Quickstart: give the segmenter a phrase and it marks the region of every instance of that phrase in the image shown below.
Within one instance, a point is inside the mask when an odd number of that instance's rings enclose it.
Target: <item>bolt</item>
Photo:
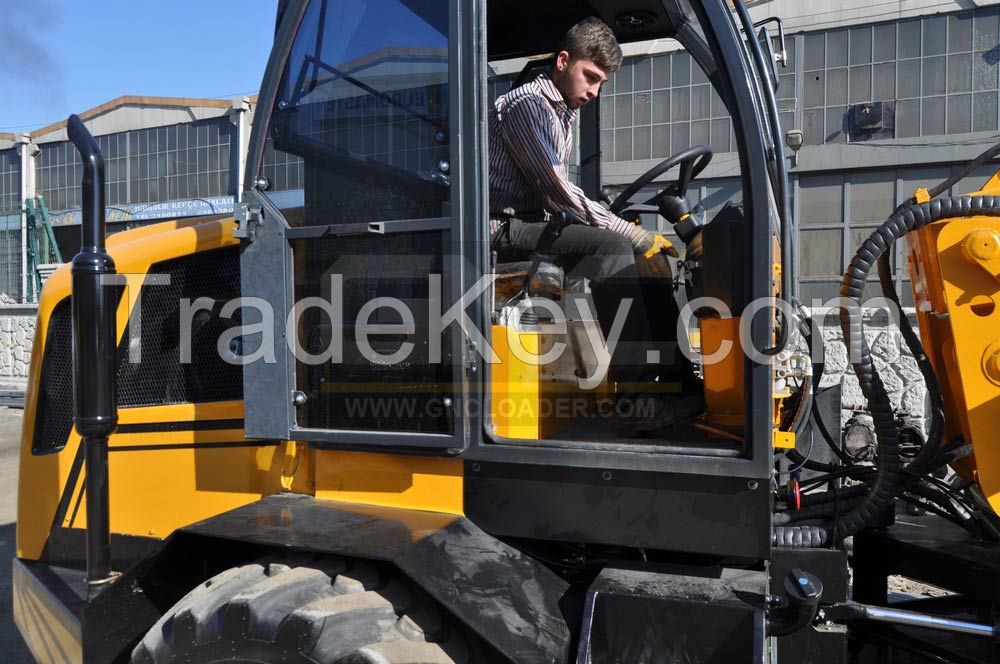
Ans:
[[[602,474],[602,479],[606,481],[610,481],[612,478],[612,473],[609,471],[604,471]]]
[[[993,351],[984,364],[987,377],[996,382],[1000,382],[1000,349]]]
[[[473,462],[472,467],[473,472],[479,472],[481,467],[479,463],[474,463]]]
[[[254,181],[254,185],[258,190],[265,191],[269,188],[270,184],[269,180],[265,176],[260,176]]]
[[[444,406],[444,407],[449,408],[452,406],[453,402],[451,398],[445,397],[442,402]]]
[[[966,237],[965,247],[967,254],[977,260],[988,261],[997,258],[1000,254],[1000,234],[991,229],[980,229],[969,233]]]
[[[438,165],[438,169],[443,173],[448,173],[450,170],[450,165],[449,161],[445,160],[441,160]]]
[[[747,488],[752,491],[757,489],[759,485],[758,481],[753,480],[749,480],[747,484]]]
[[[305,404],[307,400],[307,396],[304,392],[298,391],[293,391],[292,396],[292,400],[294,405],[299,406]]]

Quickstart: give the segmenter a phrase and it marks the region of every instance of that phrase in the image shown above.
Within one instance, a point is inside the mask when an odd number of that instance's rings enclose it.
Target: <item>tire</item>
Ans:
[[[463,629],[449,620],[430,597],[400,577],[388,577],[369,561],[327,557],[316,561],[304,557],[264,561],[226,570],[195,588],[159,619],[132,652],[132,664],[162,664],[232,662],[250,664],[477,664],[484,661]]]

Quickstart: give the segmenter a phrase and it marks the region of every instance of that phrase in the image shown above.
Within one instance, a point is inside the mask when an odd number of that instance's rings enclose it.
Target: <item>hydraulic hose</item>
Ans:
[[[873,362],[870,349],[864,337],[861,304],[867,277],[878,260],[900,239],[909,233],[941,219],[970,217],[979,215],[1000,216],[1000,196],[960,196],[941,198],[896,211],[860,247],[844,275],[841,287],[841,297],[849,301],[851,306],[841,310],[840,317],[842,330],[852,364],[873,419],[878,449],[875,478],[866,496],[848,511],[833,522],[819,526],[779,526],[774,528],[773,541],[776,546],[822,546],[830,543],[832,532],[839,538],[850,536],[874,522],[883,511],[888,508],[903,485],[902,467],[899,454],[899,435],[889,395]]]
[[[907,316],[902,313],[902,306],[893,282],[889,252],[881,255],[878,260],[878,273],[881,287],[884,294],[894,305],[900,314],[899,327],[905,343],[913,356],[924,380],[930,402],[931,425],[926,440],[917,457],[910,465],[915,472],[925,471],[940,451],[944,433],[944,403],[940,384],[919,338],[911,325]],[[902,206],[897,211],[910,207]]]

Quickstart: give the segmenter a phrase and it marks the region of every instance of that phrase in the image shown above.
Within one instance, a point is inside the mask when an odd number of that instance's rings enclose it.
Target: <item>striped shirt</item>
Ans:
[[[572,151],[573,125],[579,112],[568,107],[561,93],[546,73],[536,79],[512,90],[497,99],[489,119],[489,157],[490,233],[496,233],[504,217],[514,216],[529,220],[542,218],[546,212],[569,211],[577,222],[610,229],[632,240],[644,232],[642,228],[615,215],[593,200],[568,179],[568,162]]]

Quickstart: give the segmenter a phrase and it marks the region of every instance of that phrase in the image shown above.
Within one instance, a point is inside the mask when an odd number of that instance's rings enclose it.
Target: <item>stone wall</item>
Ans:
[[[870,347],[874,363],[890,395],[894,409],[909,422],[923,430],[926,408],[926,391],[924,381],[916,362],[906,346],[898,327],[890,321],[887,314],[880,310],[867,310],[864,319],[866,339]],[[856,412],[865,410],[865,401],[857,379],[848,362],[848,355],[836,314],[814,313],[814,321],[820,325],[823,339],[826,366],[820,388],[826,388],[840,382],[842,389],[842,414],[844,423]],[[917,325],[914,312],[911,308],[905,312],[916,331]]]
[[[0,309],[0,385],[22,385],[27,379],[34,333],[37,310],[36,305],[19,305],[1,304]]]

